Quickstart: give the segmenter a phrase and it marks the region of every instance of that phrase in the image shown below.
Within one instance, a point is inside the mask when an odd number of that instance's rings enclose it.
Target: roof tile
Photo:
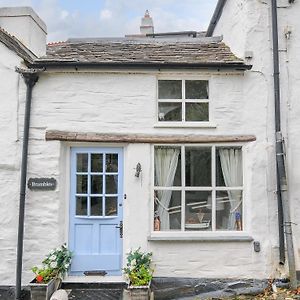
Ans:
[[[69,62],[92,63],[128,63],[173,63],[178,64],[182,63],[186,64],[209,63],[243,63],[243,60],[237,57],[231,52],[230,48],[221,41],[209,39],[199,42],[199,39],[190,39],[189,41],[155,40],[145,39],[141,41],[124,39],[116,40],[103,39],[92,42],[77,41],[75,42],[71,41],[49,44],[47,50],[47,55],[37,60],[36,63],[49,62]]]

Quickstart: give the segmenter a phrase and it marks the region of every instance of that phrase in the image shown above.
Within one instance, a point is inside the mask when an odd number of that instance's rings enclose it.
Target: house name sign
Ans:
[[[56,179],[52,178],[30,178],[28,181],[28,188],[31,190],[40,191],[55,190],[57,182]]]

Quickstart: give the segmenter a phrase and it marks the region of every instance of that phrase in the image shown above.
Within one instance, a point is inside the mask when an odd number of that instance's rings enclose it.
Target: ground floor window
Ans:
[[[219,146],[195,145],[176,146],[154,146],[154,231],[168,231],[172,230],[183,231],[243,231],[243,177],[242,148],[235,146]]]

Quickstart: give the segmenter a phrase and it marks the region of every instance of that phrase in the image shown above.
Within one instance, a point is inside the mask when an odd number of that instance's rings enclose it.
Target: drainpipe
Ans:
[[[295,263],[295,258],[293,242],[292,228],[292,224],[290,216],[289,200],[288,196],[287,183],[286,171],[285,167],[284,154],[283,139],[281,129],[280,104],[280,81],[278,35],[277,0],[272,0],[272,24],[273,46],[273,56],[274,78],[274,89],[275,111],[275,127],[276,149],[276,156],[277,176],[279,199],[279,201],[281,197],[282,204],[283,216],[283,225],[285,236],[287,251],[288,264],[289,268],[290,284],[291,289],[297,289],[297,283]]]
[[[21,73],[26,85],[26,101],[25,105],[24,128],[22,154],[21,172],[20,189],[19,212],[18,236],[17,251],[16,277],[16,290],[15,299],[19,300],[21,299],[22,269],[23,244],[24,228],[25,203],[27,170],[28,150],[29,135],[30,119],[31,106],[32,94],[32,90],[34,86],[38,79],[38,75],[36,70],[25,70],[17,68],[16,72]]]
[[[278,223],[279,243],[279,263],[280,265],[284,265],[286,261],[285,248],[284,226],[283,213],[283,205],[282,200],[281,193],[279,192],[281,188],[280,187],[280,180],[278,174],[278,168],[276,165],[277,183],[277,194],[276,192],[277,197],[278,217]]]

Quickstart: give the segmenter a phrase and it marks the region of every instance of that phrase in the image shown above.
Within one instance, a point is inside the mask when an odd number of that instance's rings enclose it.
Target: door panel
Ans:
[[[116,275],[121,274],[122,242],[122,236],[119,228],[122,221],[123,213],[122,209],[123,193],[123,152],[121,148],[71,148],[71,188],[70,211],[70,248],[73,253],[73,257],[71,267],[71,274],[76,275],[80,275],[87,271],[105,271],[110,275]]]

